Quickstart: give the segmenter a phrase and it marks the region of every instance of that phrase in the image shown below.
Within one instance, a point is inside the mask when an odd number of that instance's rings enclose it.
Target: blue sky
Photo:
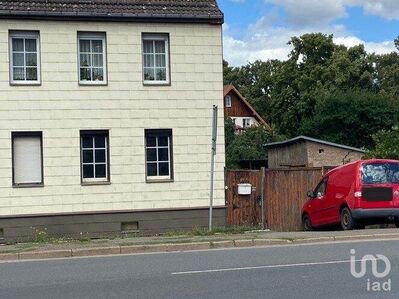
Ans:
[[[321,32],[334,35],[336,43],[343,44],[349,47],[361,43],[365,45],[367,52],[386,53],[395,50],[393,41],[399,34],[399,0],[218,0],[219,5],[225,15],[224,36],[224,53],[225,59],[234,65],[240,65],[258,59],[264,60],[271,59],[286,59],[290,48],[286,44],[291,37],[309,32]]]

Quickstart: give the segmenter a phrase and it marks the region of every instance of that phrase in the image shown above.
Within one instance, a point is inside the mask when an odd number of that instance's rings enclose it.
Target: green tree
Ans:
[[[372,135],[381,130],[388,130],[399,121],[399,115],[398,102],[385,95],[377,94],[367,91],[355,91],[351,91],[334,93],[320,100],[316,106],[314,115],[303,122],[300,129],[301,133],[333,142],[341,143],[357,147],[371,148],[373,143]]]
[[[394,159],[399,160],[399,130],[398,126],[394,126],[391,130],[382,130],[372,136],[375,146],[373,149],[367,152],[365,158],[373,158],[390,159]]]
[[[291,137],[305,133],[314,137],[357,146],[372,147],[371,135],[382,129],[388,130],[397,120],[399,92],[399,56],[397,52],[381,55],[367,53],[363,45],[359,45],[348,48],[344,46],[334,44],[333,36],[320,33],[312,33],[293,38],[288,42],[292,49],[287,61],[270,60],[266,61],[256,61],[240,67],[230,67],[226,61],[224,67],[225,83],[233,83],[254,107],[277,132],[281,136]],[[399,36],[394,42],[399,51]]]
[[[301,123],[306,119],[311,118],[314,113],[319,98],[323,98],[339,90],[349,90],[353,89],[372,90],[373,84],[373,66],[370,62],[369,56],[361,45],[356,47],[348,48],[334,44],[332,35],[325,35],[318,32],[292,38],[289,44],[293,47],[289,59],[274,71],[271,90],[271,119],[276,126],[280,134],[294,136],[300,133]]]
[[[261,160],[267,158],[267,154],[265,149],[263,145],[276,139],[276,137],[273,132],[263,126],[248,128],[244,133],[239,135],[235,135],[231,142],[229,141],[226,142],[226,167],[230,169],[239,168],[239,160]],[[229,130],[229,126],[227,130]]]
[[[226,61],[224,61],[224,84],[233,84],[240,92],[263,117],[268,120],[270,116],[270,100],[271,88],[273,85],[272,77],[275,70],[278,65],[282,64],[282,62],[275,60],[269,60],[265,62],[259,60],[240,67],[230,67]]]
[[[224,125],[225,133],[225,147],[227,148],[233,143],[235,136],[234,129],[234,124],[233,120],[229,117],[225,117]]]
[[[399,55],[396,51],[391,53],[382,55],[373,55],[373,62],[375,66],[375,81],[379,91],[390,96],[397,98],[399,97]]]

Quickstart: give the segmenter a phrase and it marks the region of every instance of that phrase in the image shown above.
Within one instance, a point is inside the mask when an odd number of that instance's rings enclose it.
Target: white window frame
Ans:
[[[232,99],[231,95],[226,95],[225,98],[225,107],[230,108],[232,107]]]
[[[143,81],[144,85],[169,85],[170,83],[170,61],[169,40],[169,34],[161,33],[158,34],[154,33],[142,33],[142,63]],[[144,41],[148,40],[155,42],[156,41],[164,41],[165,43],[165,57],[166,75],[166,79],[164,80],[145,80],[145,75],[144,68],[145,70],[144,59],[144,55],[147,54],[153,54],[154,56],[154,69],[155,67],[155,53],[144,53]],[[154,45],[154,52],[155,50],[155,43]]]
[[[245,129],[250,128],[252,125],[252,119],[250,118],[243,118],[242,122],[243,126],[241,126]],[[248,126],[245,125],[245,122],[248,121]]]
[[[41,54],[40,45],[40,32],[36,31],[14,31],[10,30],[9,33],[9,63],[10,83],[13,85],[41,85],[41,58],[40,52]],[[12,40],[15,38],[24,39],[24,48],[23,52],[17,52],[24,54],[24,66],[23,66],[25,73],[26,78],[26,64],[25,53],[33,53],[35,52],[25,52],[25,39],[35,39],[36,41],[37,69],[37,80],[14,80],[14,76],[13,53],[14,53],[13,49],[13,45]]]
[[[172,135],[160,134],[159,135],[153,134],[146,134],[145,137],[145,158],[146,180],[149,181],[169,181],[173,180],[172,153]],[[156,176],[149,176],[148,173],[147,168],[148,170],[148,164],[156,164],[157,166],[157,175],[159,172],[159,163],[165,163],[167,162],[168,164],[168,169],[169,175],[165,176],[158,175]],[[159,161],[158,153],[158,149],[162,149],[163,148],[167,148],[168,150],[168,160],[166,161]],[[147,154],[147,149],[156,149],[157,159],[156,161],[148,161]],[[159,146],[158,143],[158,138],[161,137],[167,137],[168,142],[168,146]],[[155,137],[156,139],[156,145],[154,146],[147,146],[147,137]]]
[[[84,183],[90,183],[109,182],[109,147],[108,143],[109,135],[106,131],[82,131],[80,135],[80,141],[81,161],[80,165],[81,169],[81,181],[84,185]],[[84,165],[93,165],[93,173],[95,177],[95,165],[105,165],[105,170],[106,176],[97,178],[96,177],[92,178],[84,178],[83,171]],[[86,137],[94,138],[97,136],[104,136],[105,140],[105,148],[96,148],[94,139],[93,141],[93,148],[83,148],[83,138]],[[91,149],[93,152],[93,162],[89,163],[85,163],[83,160],[83,151]],[[95,150],[105,150],[105,162],[100,162],[96,163],[95,158]]]
[[[78,35],[77,41],[78,39],[77,45],[78,49],[78,81],[80,85],[106,85],[108,77],[107,72],[107,58],[106,56],[107,52],[106,33],[102,32],[95,33],[91,32],[78,32],[77,37]],[[81,64],[80,55],[82,54],[80,50],[80,40],[90,40],[90,52],[84,52],[82,53],[90,55],[91,61],[93,52],[92,53],[91,40],[101,40],[103,44],[102,51],[103,59],[103,81],[95,80],[81,80]],[[89,69],[92,70],[93,66],[92,60],[89,67]],[[87,67],[82,66],[83,68],[87,68]],[[94,67],[97,68],[99,67]]]

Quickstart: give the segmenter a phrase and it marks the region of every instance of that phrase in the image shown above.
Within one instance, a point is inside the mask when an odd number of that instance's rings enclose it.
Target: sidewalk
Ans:
[[[299,244],[321,242],[333,242],[349,240],[397,239],[399,240],[399,229],[365,229],[367,230],[347,231],[290,232],[252,231],[240,234],[218,234],[206,236],[190,236],[186,235],[168,236],[138,237],[115,239],[103,239],[87,241],[68,241],[56,240],[46,243],[23,243],[12,245],[4,245],[0,246],[0,261],[4,261],[71,257],[84,256],[107,255],[140,253],[155,252],[165,252],[195,250],[201,250],[217,248],[249,247],[258,246]]]

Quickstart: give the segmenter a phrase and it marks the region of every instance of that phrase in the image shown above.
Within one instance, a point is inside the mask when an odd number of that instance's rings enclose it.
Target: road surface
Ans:
[[[240,249],[227,249],[185,252],[130,255],[99,257],[0,263],[0,298],[171,298],[329,298],[399,298],[399,240],[387,240],[385,241],[369,241],[264,247]],[[370,265],[364,278],[356,278],[351,275],[350,266],[351,249],[356,249],[355,259],[360,259],[366,254],[384,254],[391,262],[391,272],[383,279],[374,278]],[[383,282],[391,278],[391,291],[372,292],[367,290],[367,280]],[[383,264],[379,263],[379,273],[384,270]]]

